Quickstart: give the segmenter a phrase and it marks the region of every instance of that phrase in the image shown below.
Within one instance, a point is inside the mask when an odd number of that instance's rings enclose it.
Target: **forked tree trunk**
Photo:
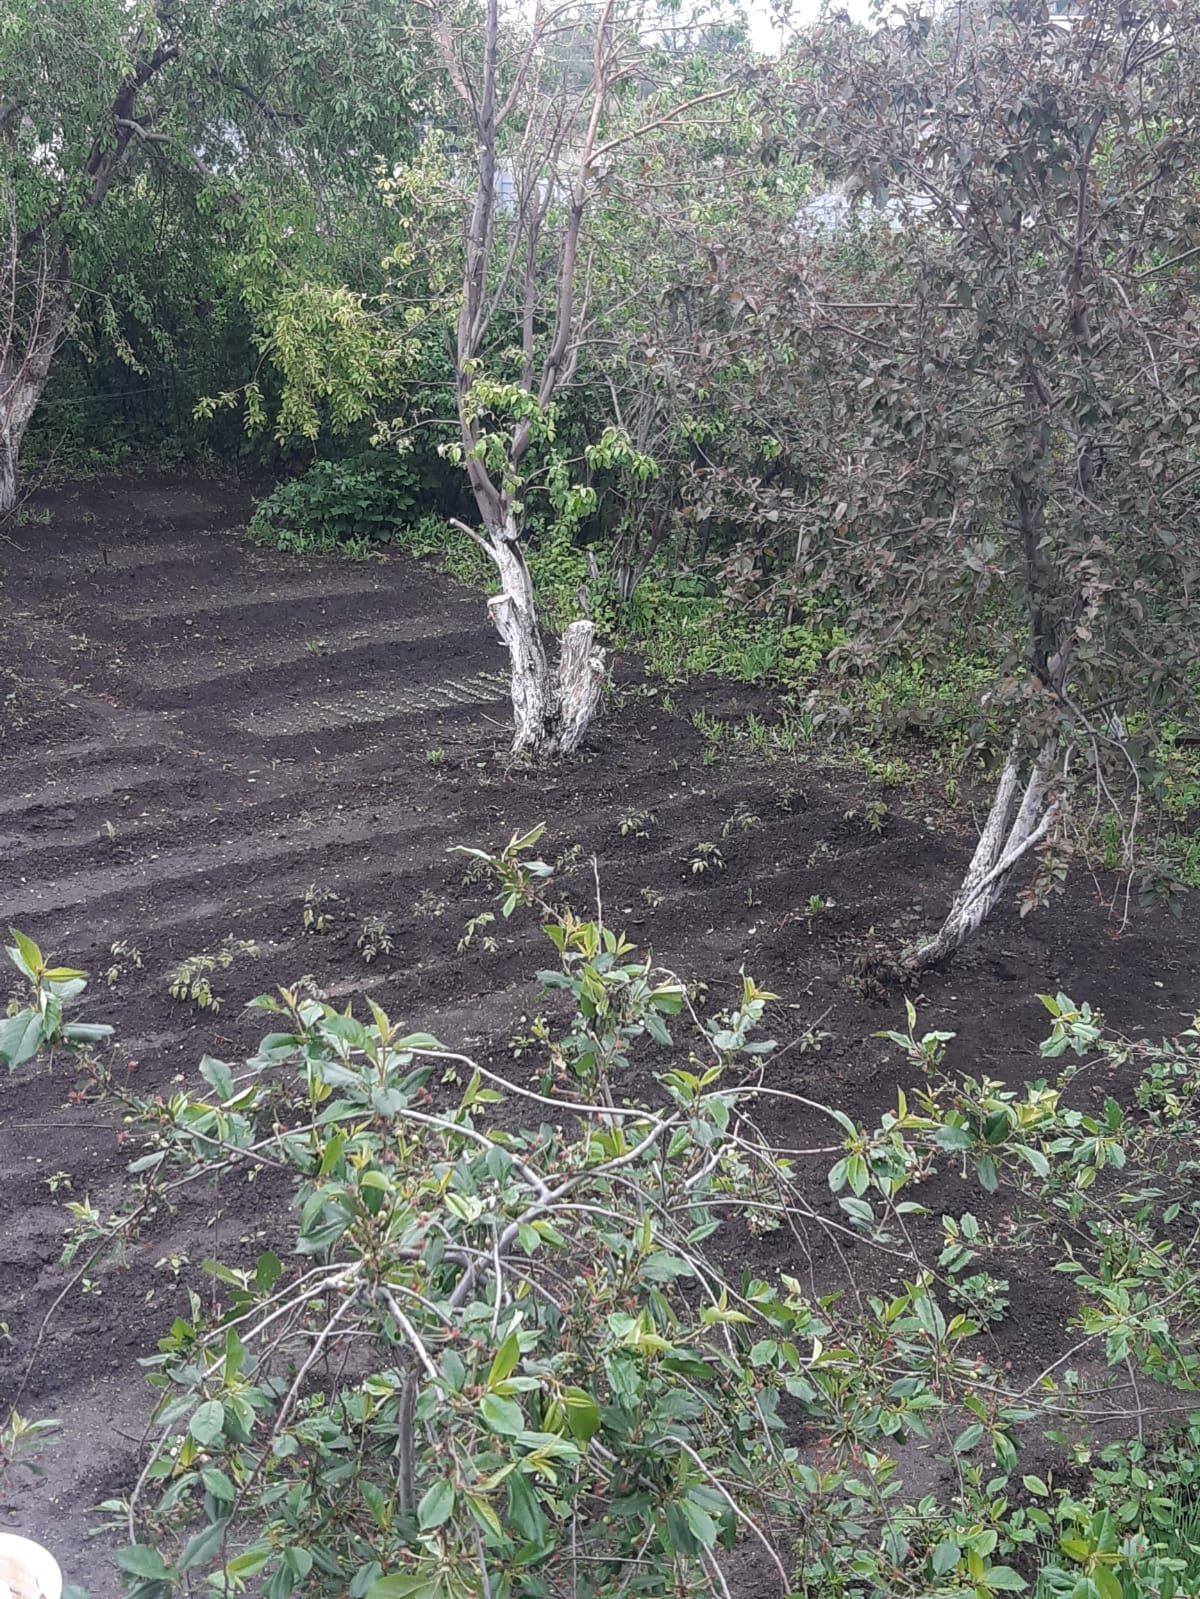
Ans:
[[[1053,811],[1046,806],[1046,790],[1054,755],[1054,745],[1048,742],[1037,755],[1022,791],[1019,754],[1014,748],[1005,763],[985,826],[960,888],[939,933],[916,948],[906,963],[917,973],[940,964],[973,939],[1001,899],[1015,865],[1047,834]]]
[[[594,624],[584,619],[571,623],[562,634],[558,667],[552,672],[539,630],[530,575],[515,530],[510,526],[488,546],[498,570],[502,592],[488,601],[490,614],[509,653],[514,724],[513,754],[569,754],[579,747],[599,707],[606,671],[604,650],[596,644]]]

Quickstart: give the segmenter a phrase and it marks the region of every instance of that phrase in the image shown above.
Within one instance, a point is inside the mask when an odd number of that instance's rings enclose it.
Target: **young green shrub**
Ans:
[[[699,1245],[718,1224],[718,1194],[772,1195],[770,1172],[748,1177],[745,1132],[721,1080],[726,1065],[774,1046],[749,1041],[768,999],[747,982],[735,1010],[705,1026],[693,1019],[679,981],[656,971],[601,925],[561,918],[546,925],[562,964],[541,981],[572,996],[575,1017],[550,1054],[568,1068],[572,1099],[558,1101],[504,1080],[420,1033],[405,1034],[374,1003],[365,1022],[292,991],[254,1003],[278,1023],[243,1069],[204,1060],[205,1094],[180,1094],[146,1116],[157,1148],[137,1164],[172,1181],[257,1165],[289,1175],[294,1195],[294,1240],[247,1266],[213,1265],[225,1304],[207,1313],[195,1293],[152,1359],[159,1439],[126,1515],[138,1539],[118,1555],[130,1595],[170,1595],[196,1583],[256,1582],[264,1594],[395,1596],[615,1594],[633,1569],[644,1593],[681,1581],[720,1595],[719,1555],[748,1524],[784,1580],[785,1566],[753,1519],[778,1465],[777,1422],[761,1400],[762,1380],[729,1354],[750,1327],[790,1329],[809,1314],[761,1283],[739,1291],[721,1282]],[[692,1046],[690,1064],[661,1071],[662,1108],[617,1107],[607,1089],[639,1043],[674,1054],[669,1022],[682,1022]],[[429,1089],[449,1065],[467,1082],[458,1101],[436,1107]],[[535,891],[536,877],[513,855],[491,858],[509,886]],[[544,1121],[524,1131],[498,1108],[506,1101]],[[557,1130],[543,1119],[553,1106],[570,1112]]]
[[[79,999],[87,985],[87,973],[77,969],[51,966],[34,941],[14,928],[9,930],[14,943],[6,947],[7,956],[26,982],[28,993],[26,1004],[14,998],[0,1024],[0,1060],[11,1072],[41,1052],[60,1048],[83,1049],[106,1040],[113,1034],[110,1026],[65,1021],[65,1010]]]

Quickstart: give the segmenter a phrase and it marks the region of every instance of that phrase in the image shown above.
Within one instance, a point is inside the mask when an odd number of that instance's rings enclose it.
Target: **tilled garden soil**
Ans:
[[[868,1118],[890,1106],[905,1067],[875,1033],[902,1021],[902,1001],[856,982],[856,962],[875,937],[891,944],[941,917],[973,842],[972,814],[932,793],[876,790],[858,774],[724,757],[708,765],[689,712],[731,719],[771,712],[763,694],[711,682],[673,690],[673,710],[630,663],[618,668],[615,700],[583,756],[548,771],[505,770],[505,662],[479,596],[404,558],[363,564],[305,561],[255,549],[242,536],[250,502],[245,490],[197,480],[131,478],[43,495],[50,522],[14,528],[0,546],[0,919],[93,975],[84,1015],[115,1024],[117,1071],[148,1092],[191,1081],[205,1052],[236,1060],[262,1030],[241,1008],[250,996],[309,973],[330,998],[373,994],[391,1014],[525,1077],[509,1043],[539,1005],[540,933],[529,922],[496,923],[459,951],[466,921],[488,905],[451,845],[499,845],[515,830],[546,822],[542,854],[562,860],[574,902],[588,904],[596,855],[607,918],[684,976],[706,980],[713,1009],[734,994],[742,967],[779,995],[770,1031],[787,1047],[769,1065],[769,1081]],[[4,1485],[0,1524],[42,1538],[95,1599],[118,1592],[104,1537],[89,1541],[96,1503],[130,1490],[150,1404],[140,1367],[211,1254],[287,1244],[288,1213],[241,1189],[205,1195],[156,1222],[127,1258],[74,1285],[59,1262],[72,1199],[115,1209],[130,1153],[112,1110],[74,1098],[70,1068],[23,1067],[0,1087],[0,1417],[18,1394],[21,1413],[62,1421],[41,1481]],[[922,1023],[956,1031],[949,1060],[961,1070],[1016,1081],[1038,1075],[1035,1045],[1047,1029],[1037,993],[1060,990],[1101,1007],[1116,1029],[1171,1033],[1200,1005],[1200,933],[1194,923],[1136,911],[1120,932],[1104,906],[1114,887],[1078,870],[1063,897],[1025,919],[1001,913],[976,953],[924,985]],[[997,1336],[1015,1367],[1036,1370],[1063,1339],[1064,1290],[1027,1258],[1000,1262],[1012,1283],[1013,1314]],[[201,1009],[167,994],[172,969],[230,938],[255,944],[210,978],[221,1008]],[[834,1264],[777,1237],[735,1240],[737,1264],[829,1278]],[[359,944],[365,921],[385,917],[392,947],[368,963]],[[786,1146],[804,1141],[798,1112],[786,1107],[769,1130]],[[890,809],[881,838],[862,824],[863,803],[882,796]],[[692,870],[701,843],[721,851],[707,871]],[[305,930],[305,896],[329,931]]]

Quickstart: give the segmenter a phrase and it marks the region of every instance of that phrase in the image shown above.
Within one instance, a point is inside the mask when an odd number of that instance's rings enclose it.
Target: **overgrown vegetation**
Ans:
[[[739,1545],[788,1591],[818,1599],[1031,1594],[1094,1599],[1172,1599],[1200,1577],[1193,1455],[1200,1419],[1172,1420],[1200,1376],[1200,1306],[1189,1256],[1200,1214],[1189,1180],[1200,1138],[1200,1025],[1162,1044],[1112,1038],[1098,1012],[1051,995],[1040,1075],[1020,1089],[956,1073],[952,1033],[921,1031],[917,1011],[887,1037],[904,1064],[906,1087],[874,1126],[767,1084],[775,1044],[758,1036],[772,999],[747,979],[728,1010],[703,1019],[687,987],[603,924],[558,908],[554,869],[533,857],[538,828],[496,853],[469,851],[493,878],[500,914],[539,917],[555,956],[539,979],[555,1019],[539,1028],[542,1073],[527,1087],[394,1022],[372,1001],[362,1021],[299,988],[253,1002],[276,1026],[240,1067],[204,1058],[203,1086],[146,1102],[119,1090],[141,1143],[131,1212],[108,1225],[118,1240],[181,1184],[287,1174],[294,1221],[253,1264],[210,1262],[204,1297],[196,1283],[150,1364],[158,1436],[132,1498],[105,1507],[133,1536],[117,1560],[136,1599],[251,1582],[266,1592],[403,1596],[728,1592],[722,1564]],[[1015,1376],[991,1348],[989,1329],[1011,1313],[999,1263],[1017,1257],[1071,1283],[1071,1327],[1044,1370]],[[862,1250],[889,1264],[886,1290],[843,1293],[833,1252],[824,1278],[728,1273],[729,1242],[770,1232]],[[809,1148],[784,1155],[763,1138],[756,1111],[781,1094],[810,1120]],[[950,1464],[949,1476],[916,1497],[906,1475],[922,1442]],[[974,1215],[994,1195],[1006,1220],[1003,1240]],[[1120,1101],[1099,1086],[1115,1074],[1132,1086]]]

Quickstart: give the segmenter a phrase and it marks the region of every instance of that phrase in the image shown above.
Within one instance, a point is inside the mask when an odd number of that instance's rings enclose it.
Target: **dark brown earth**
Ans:
[[[254,549],[242,537],[250,496],[242,489],[196,480],[145,478],[81,486],[42,497],[51,521],[12,529],[0,546],[0,918],[94,975],[85,1015],[116,1025],[118,1069],[147,1092],[192,1079],[204,1052],[235,1058],[259,1030],[240,1008],[251,995],[310,972],[330,997],[373,993],[393,1014],[512,1068],[509,1042],[536,1003],[537,929],[503,923],[497,951],[455,949],[467,919],[486,905],[450,845],[502,843],[513,830],[546,821],[545,855],[597,856],[608,918],[685,976],[706,979],[714,1006],[732,994],[741,966],[780,995],[771,1031],[791,1047],[770,1066],[774,1082],[868,1118],[890,1105],[903,1067],[874,1033],[903,1019],[899,997],[872,998],[851,981],[855,961],[874,936],[893,942],[940,917],[973,841],[971,815],[932,792],[888,791],[889,826],[878,840],[848,813],[879,795],[862,777],[799,763],[704,762],[691,710],[731,719],[771,712],[763,694],[708,681],[673,690],[674,713],[629,663],[618,669],[615,701],[584,755],[552,771],[506,771],[504,662],[478,596],[403,558],[376,563],[307,562]],[[63,1422],[42,1482],[4,1486],[0,1525],[42,1538],[95,1599],[119,1591],[93,1507],[130,1489],[149,1404],[139,1367],[209,1254],[252,1241],[286,1242],[287,1217],[227,1193],[158,1221],[128,1259],[73,1287],[45,1321],[71,1275],[58,1264],[72,1197],[106,1212],[118,1203],[129,1153],[109,1109],[72,1101],[69,1070],[25,1066],[0,1087],[0,1417],[18,1394],[21,1413]],[[1034,1046],[1046,1031],[1037,993],[1057,989],[1101,1007],[1116,1029],[1168,1033],[1188,1021],[1200,998],[1200,931],[1162,915],[1137,913],[1119,934],[1102,901],[1113,890],[1079,870],[1061,900],[1023,920],[1001,913],[976,954],[924,984],[922,1023],[956,1030],[951,1064],[1012,1081],[1039,1075]],[[1018,1366],[1041,1365],[1059,1347],[1065,1304],[1034,1261],[1004,1261],[1014,1312],[999,1337]],[[259,946],[212,980],[223,1005],[216,1014],[169,998],[168,973],[185,957],[217,949],[228,935]],[[355,942],[366,917],[388,916],[393,949],[367,965]],[[800,1269],[785,1243],[741,1241],[757,1270]],[[330,932],[304,932],[304,895],[329,892]],[[725,869],[693,873],[690,859],[702,841],[720,847]],[[647,841],[621,835],[621,819],[653,811]],[[803,1132],[788,1109],[770,1130],[786,1145]],[[569,879],[582,904],[591,890],[587,866]],[[120,940],[140,951],[140,968],[110,953]],[[813,894],[834,904],[818,918],[802,915]],[[824,1033],[819,1050],[798,1047],[807,1029]]]

